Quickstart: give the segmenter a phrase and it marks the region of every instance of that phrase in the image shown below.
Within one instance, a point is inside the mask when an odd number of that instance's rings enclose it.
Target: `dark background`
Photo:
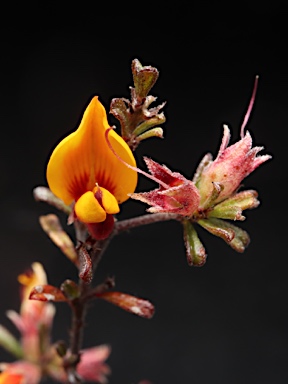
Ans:
[[[82,7],[61,9],[48,5],[3,9],[1,33],[1,81],[0,92],[1,160],[0,165],[1,199],[0,266],[1,298],[0,323],[17,332],[4,313],[8,309],[18,310],[20,303],[16,276],[36,261],[40,261],[46,269],[50,283],[59,286],[66,278],[77,279],[75,268],[50,241],[37,223],[39,215],[55,211],[49,206],[34,201],[32,193],[34,186],[46,185],[45,168],[50,153],[59,140],[77,127],[84,110],[93,95],[97,94],[108,111],[112,97],[130,97],[129,86],[133,85],[130,66],[133,59],[138,58],[142,64],[155,66],[161,75],[151,92],[160,102],[167,101],[164,111],[168,121],[163,125],[165,139],[150,139],[141,144],[136,154],[139,163],[143,168],[142,155],[149,156],[190,178],[203,155],[208,151],[216,156],[223,133],[223,122],[231,128],[231,143],[239,139],[239,130],[250,99],[255,75],[260,76],[256,102],[247,127],[251,132],[255,145],[262,146],[274,157],[245,179],[245,188],[258,190],[261,204],[256,210],[246,211],[246,221],[238,224],[249,232],[252,242],[243,254],[237,253],[221,240],[200,229],[199,233],[208,253],[207,264],[201,268],[190,268],[186,261],[181,228],[176,222],[160,223],[136,229],[113,240],[99,267],[94,283],[100,283],[106,276],[115,275],[117,290],[148,298],[157,308],[152,320],[143,319],[103,302],[95,302],[88,315],[84,347],[105,343],[112,345],[110,384],[136,384],[145,377],[155,384],[243,384],[288,384],[287,243],[287,227],[286,214],[288,94],[287,25],[284,3],[276,2],[252,8],[250,3],[241,3],[241,10],[211,7],[207,2],[202,7],[166,5],[161,8],[151,4],[140,4],[139,9],[125,3],[95,9],[84,3]],[[68,339],[70,320],[69,308],[58,304],[53,340]],[[121,219],[144,213],[146,208],[142,203],[128,202],[122,205]],[[156,186],[143,180],[140,175],[139,190]],[[0,360],[11,361],[11,356],[0,350]],[[109,115],[110,124],[118,123]]]

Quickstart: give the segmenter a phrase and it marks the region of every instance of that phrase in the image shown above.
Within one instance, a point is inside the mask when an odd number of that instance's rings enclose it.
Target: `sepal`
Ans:
[[[148,212],[155,213],[164,212],[178,214],[185,217],[190,217],[197,210],[200,198],[198,190],[192,181],[186,179],[183,175],[178,172],[172,172],[167,166],[162,165],[147,157],[143,157],[144,160],[149,170],[150,174],[145,174],[148,178],[159,183],[159,188],[148,192],[133,193],[129,195],[132,199],[141,201],[150,205],[151,207],[147,209]]]

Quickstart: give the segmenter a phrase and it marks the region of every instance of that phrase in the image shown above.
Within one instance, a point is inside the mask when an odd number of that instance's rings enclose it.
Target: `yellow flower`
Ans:
[[[117,214],[119,210],[119,205],[129,198],[128,194],[134,192],[137,184],[137,172],[129,168],[118,159],[108,146],[105,136],[105,132],[109,127],[106,112],[98,97],[94,96],[85,111],[78,129],[63,139],[56,147],[52,153],[47,166],[47,180],[50,190],[66,204],[69,205],[75,202],[74,211],[77,219],[86,224],[103,223],[109,215]],[[117,155],[131,166],[135,166],[136,162],[131,150],[125,142],[115,131],[109,130],[109,141]]]

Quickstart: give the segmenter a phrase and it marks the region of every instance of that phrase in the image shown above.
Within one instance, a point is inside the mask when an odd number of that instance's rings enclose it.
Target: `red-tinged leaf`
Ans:
[[[33,288],[29,296],[29,299],[34,300],[43,301],[47,301],[60,302],[67,301],[67,299],[59,288],[55,287],[51,285],[38,285],[34,287]]]
[[[89,254],[84,245],[81,245],[78,251],[79,255],[79,277],[87,284],[91,283],[93,276],[93,267],[91,258]]]
[[[68,235],[63,229],[57,216],[53,214],[49,214],[45,216],[40,216],[39,220],[42,228],[50,238],[72,262],[76,264],[78,260],[77,255],[74,244]]]
[[[97,297],[105,300],[129,312],[137,315],[141,317],[149,319],[153,317],[155,310],[154,306],[148,301],[128,294],[114,291],[115,292],[108,292],[100,293],[96,295]]]

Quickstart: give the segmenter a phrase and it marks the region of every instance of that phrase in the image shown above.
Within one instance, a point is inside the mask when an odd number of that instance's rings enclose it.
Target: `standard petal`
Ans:
[[[109,127],[105,109],[96,95],[92,99],[84,113],[82,120],[78,129],[69,135],[60,142],[54,150],[49,160],[47,168],[47,180],[50,188],[53,193],[64,201],[66,205],[78,200],[86,191],[92,191],[96,184],[110,191],[116,198],[119,203],[128,199],[128,193],[134,192],[137,182],[137,173],[118,160],[118,159],[109,148],[105,138],[105,132]],[[134,157],[130,149],[126,143],[114,130],[109,131],[109,140],[115,151],[124,161],[132,166],[136,165]]]

